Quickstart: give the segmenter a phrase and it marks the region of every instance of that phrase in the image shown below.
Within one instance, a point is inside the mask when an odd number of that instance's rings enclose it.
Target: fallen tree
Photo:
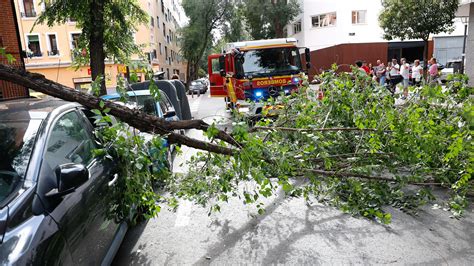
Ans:
[[[104,100],[98,97],[78,91],[47,79],[43,75],[32,73],[22,69],[14,68],[8,65],[0,64],[0,80],[9,81],[48,95],[72,102],[77,102],[90,109],[98,109],[109,108],[111,115],[120,118],[120,120],[141,131],[155,134],[166,135],[168,140],[172,143],[185,145],[194,148],[222,154],[229,155],[235,154],[236,150],[195,139],[190,138],[184,135],[173,132],[173,130],[184,129],[196,129],[204,131],[208,130],[210,125],[201,120],[186,120],[170,122],[156,116],[147,114],[138,110],[133,110],[125,106],[117,104],[113,102]],[[240,146],[231,136],[219,129],[215,137],[237,147]],[[103,108],[99,105],[102,100],[105,104]]]
[[[384,211],[384,206],[391,205],[412,212],[434,198],[429,189],[432,185],[449,188],[450,200],[446,203],[455,215],[461,215],[470,202],[467,195],[472,188],[472,157],[470,151],[472,136],[469,127],[472,120],[472,100],[463,79],[449,84],[447,92],[439,87],[426,86],[415,91],[422,97],[411,99],[402,106],[395,106],[393,96],[384,88],[372,83],[367,76],[338,75],[327,72],[322,78],[326,97],[321,101],[312,101],[305,86],[300,88],[300,93],[281,98],[279,104],[284,106],[276,119],[263,119],[250,129],[245,117],[238,117],[231,134],[224,132],[199,120],[170,122],[106,101],[101,108],[101,98],[78,92],[46,79],[42,76],[0,65],[0,79],[7,80],[62,99],[78,102],[91,109],[110,108],[110,113],[133,127],[168,138],[173,143],[178,143],[210,152],[196,154],[189,163],[191,171],[184,175],[171,175],[165,172],[153,173],[147,168],[158,156],[147,154],[142,140],[132,137],[114,145],[114,154],[122,163],[122,176],[128,177],[114,195],[111,209],[118,219],[125,219],[132,206],[139,206],[147,218],[155,216],[159,210],[157,200],[165,200],[169,206],[176,206],[176,197],[186,197],[204,205],[211,204],[212,210],[219,210],[219,203],[238,194],[246,204],[256,203],[260,213],[264,211],[260,198],[272,196],[280,186],[290,196],[316,197],[319,201],[338,207],[343,211],[388,223],[392,216]],[[202,129],[211,141],[207,142],[176,134],[173,129]],[[150,181],[157,179],[173,194],[165,199],[154,193]],[[101,136],[107,142],[114,142],[120,130],[120,126],[102,129]],[[159,142],[152,141],[155,149],[160,150]],[[244,181],[247,187],[242,192],[241,185]],[[217,138],[221,143],[210,143]],[[278,104],[270,100],[269,105]],[[407,187],[413,184],[418,188]],[[296,179],[305,181],[295,183]]]

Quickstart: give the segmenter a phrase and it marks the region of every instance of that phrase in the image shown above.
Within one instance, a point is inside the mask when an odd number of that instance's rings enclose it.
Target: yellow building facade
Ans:
[[[39,0],[14,0],[16,7],[22,50],[26,52],[25,67],[29,71],[41,74],[49,79],[75,89],[89,89],[91,81],[91,75],[89,66],[77,68],[72,65],[74,53],[81,31],[73,20],[63,24],[50,27],[43,24],[34,25],[38,15],[45,9]],[[155,71],[165,71],[165,79],[175,73],[179,73],[183,80],[187,64],[180,60],[178,53],[179,49],[176,32],[179,27],[176,17],[180,17],[178,2],[174,0],[139,0],[142,7],[150,15],[150,23],[146,25],[139,25],[135,37],[136,44],[143,45],[143,53],[149,61]],[[108,88],[116,86],[117,75],[123,75],[126,68],[111,61],[106,61],[105,74],[106,85]],[[140,79],[144,78],[142,74],[137,73]],[[161,28],[157,27],[157,19],[159,21]],[[139,56],[133,56],[134,59],[139,60]],[[166,31],[161,30],[164,26]]]

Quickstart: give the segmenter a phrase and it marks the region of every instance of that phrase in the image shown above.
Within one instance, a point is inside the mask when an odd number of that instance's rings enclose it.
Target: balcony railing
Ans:
[[[21,13],[21,17],[25,18],[36,17],[36,12],[33,10],[25,10],[25,12],[19,12]]]

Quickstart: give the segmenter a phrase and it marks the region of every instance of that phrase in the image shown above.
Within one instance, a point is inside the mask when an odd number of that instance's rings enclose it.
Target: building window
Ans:
[[[166,34],[166,26],[164,22],[163,24],[163,35],[165,38]]]
[[[34,7],[34,1],[32,0],[22,0],[23,2],[24,13],[23,11],[21,15],[23,17],[36,17],[36,13]]]
[[[47,34],[48,48],[48,56],[58,56],[59,54],[59,52],[57,44],[57,38],[56,34]]]
[[[81,34],[79,33],[75,33],[71,34],[72,43],[71,44],[72,49],[78,49],[79,45],[79,39]]]
[[[164,2],[165,1],[161,0],[161,9],[163,14],[165,10],[164,6]]]
[[[40,44],[39,35],[35,34],[33,35],[27,35],[28,51],[29,52],[28,55],[30,57],[41,57],[42,55]]]
[[[297,21],[297,22],[293,24],[293,33],[296,34],[300,32],[301,32],[302,28],[302,24],[301,21]]]
[[[168,50],[166,46],[165,47],[165,58],[168,59]]]
[[[156,23],[158,28],[160,28],[160,19],[158,15],[156,18],[156,22],[158,23]]]
[[[151,17],[150,18],[151,27],[154,27],[154,19],[155,18]]]
[[[330,13],[313,16],[311,17],[312,21],[312,27],[319,28],[324,27],[335,26],[337,21],[337,17],[335,12],[331,13]]]
[[[154,48],[152,55],[153,55],[153,59],[156,59],[157,57],[157,52]]]
[[[162,45],[163,44],[159,43],[159,47],[160,55],[162,55],[163,54]]]
[[[352,24],[366,24],[366,10],[359,10],[357,11],[352,11]]]

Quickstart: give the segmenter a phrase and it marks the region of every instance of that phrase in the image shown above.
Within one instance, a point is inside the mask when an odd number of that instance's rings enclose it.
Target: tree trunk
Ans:
[[[89,42],[90,64],[92,80],[95,81],[98,77],[102,77],[100,84],[100,95],[106,95],[107,93],[105,81],[105,62],[104,39],[104,23],[104,0],[93,0],[90,4],[90,14],[93,21],[94,26],[92,30],[89,34]]]
[[[110,101],[103,100],[99,98],[73,89],[47,79],[42,75],[30,72],[20,69],[16,69],[6,65],[0,64],[0,79],[24,86],[39,92],[68,101],[79,103],[89,109],[100,109],[99,102],[104,101],[106,108],[110,108],[110,114],[118,118],[122,121],[143,132],[155,133],[166,137],[170,143],[176,143],[199,149],[226,155],[233,155],[237,150],[231,148],[219,146],[214,144],[195,139],[173,132],[173,130],[180,129],[189,129],[193,128],[205,131],[209,128],[208,124],[201,120],[184,120],[176,122],[171,122],[155,116],[146,114],[146,113],[128,108]],[[238,147],[242,146],[229,135],[223,131],[219,131],[216,138]]]

